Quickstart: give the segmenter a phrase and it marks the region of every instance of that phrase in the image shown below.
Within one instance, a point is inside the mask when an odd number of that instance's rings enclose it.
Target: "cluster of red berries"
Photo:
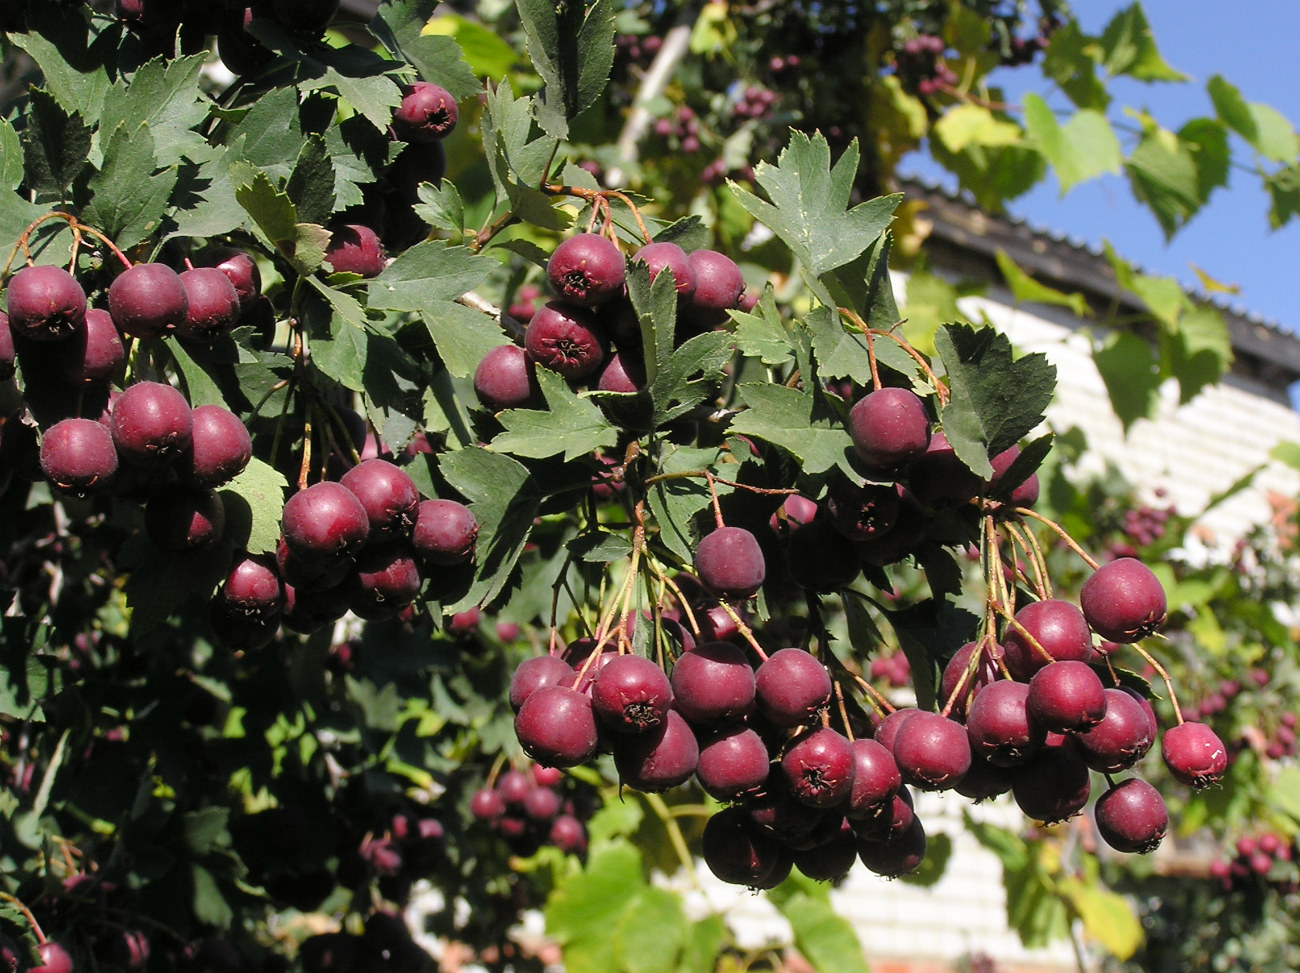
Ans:
[[[685,105],[676,108],[670,117],[656,119],[653,128],[655,135],[668,141],[669,145],[684,154],[694,154],[702,148],[699,136],[699,120],[693,109]]]
[[[895,60],[898,77],[906,89],[925,96],[956,85],[958,81],[957,75],[943,60],[947,47],[943,39],[935,35],[920,34],[907,40],[895,54]]]
[[[427,581],[436,586],[472,561],[479,524],[467,506],[453,499],[424,499],[412,479],[399,465],[380,458],[369,458],[346,472],[339,481],[323,480],[294,493],[284,505],[281,538],[274,558],[243,554],[237,557],[211,604],[210,620],[221,641],[235,648],[253,649],[270,643],[282,623],[297,632],[313,632],[351,612],[366,620],[393,618],[410,608]]]
[[[1247,835],[1238,839],[1234,847],[1235,856],[1230,859],[1218,859],[1210,864],[1209,875],[1218,882],[1225,891],[1249,886],[1257,882],[1265,881],[1275,885],[1283,894],[1294,894],[1300,886],[1300,873],[1296,869],[1297,849],[1293,841],[1275,832],[1266,831],[1253,835]]]
[[[556,768],[533,763],[523,768],[511,768],[500,774],[494,784],[481,787],[471,797],[469,811],[475,819],[486,824],[507,843],[513,854],[529,856],[545,844],[569,854],[582,855],[586,853],[588,836],[585,821],[589,818],[592,808],[591,795],[584,792],[577,781]]]
[[[506,314],[525,325],[523,345],[505,344],[488,351],[475,370],[473,384],[480,403],[492,412],[513,408],[537,408],[541,403],[534,370],[538,365],[556,372],[574,386],[584,385],[605,392],[644,393],[646,372],[640,325],[625,288],[628,261],[617,243],[598,233],[581,233],[563,240],[552,252],[545,272],[553,299],[535,307],[540,291],[521,288]],[[647,265],[652,279],[665,270],[673,277],[678,298],[677,342],[725,323],[729,310],[742,307],[746,283],[736,262],[715,250],[699,249],[688,254],[674,242],[651,242],[639,248],[629,259]],[[635,404],[617,415],[631,425],[642,419]]]

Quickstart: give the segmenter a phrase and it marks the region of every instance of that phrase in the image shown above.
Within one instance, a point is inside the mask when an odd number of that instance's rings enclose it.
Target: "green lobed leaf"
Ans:
[[[696,920],[691,925],[688,931],[688,937],[683,949],[677,973],[697,973],[701,970],[708,970],[716,966],[718,956],[728,938],[728,932],[725,921],[721,915],[713,913]]]
[[[647,500],[658,532],[655,536],[683,564],[691,564],[699,537],[695,522],[697,515],[711,504],[712,497],[705,479],[699,475],[656,479],[647,492]],[[713,467],[719,460],[719,450],[671,446],[660,456],[659,471],[664,474],[685,473]],[[718,495],[722,496],[730,488],[717,484]]]
[[[542,495],[533,484],[526,488],[531,476],[527,468],[512,458],[485,448],[474,446],[442,454],[438,460],[438,468],[448,484],[466,498],[479,524],[476,546],[474,584],[458,603],[462,608],[472,604],[485,604],[503,590],[529,536]]]
[[[1015,300],[1019,302],[1045,303],[1067,307],[1079,318],[1090,317],[1092,313],[1084,296],[1081,292],[1066,293],[1050,287],[1035,280],[1015,264],[1013,260],[1000,248],[996,252],[995,257],[998,266]]]
[[[1264,184],[1270,198],[1269,219],[1270,226],[1275,229],[1280,228],[1293,218],[1300,217],[1300,163],[1295,163],[1266,176]]]
[[[1162,331],[1158,337],[1161,356],[1161,374],[1171,376],[1178,381],[1180,389],[1180,405],[1189,402],[1203,389],[1219,380],[1227,371],[1234,357],[1230,335],[1222,313],[1213,307],[1202,305],[1187,311],[1180,317],[1176,332]]]
[[[860,330],[828,307],[815,308],[803,318],[801,324],[811,334],[813,350],[817,359],[817,372],[820,378],[847,378],[860,385],[866,386],[872,383],[871,356],[866,338]],[[905,375],[914,374],[917,363],[893,340],[875,335],[871,344],[877,363]]]
[[[731,432],[755,437],[780,447],[801,461],[805,473],[811,475],[823,473],[849,462],[854,454],[851,440],[845,428],[830,412],[818,396],[801,390],[763,383],[744,383],[737,390],[748,407],[731,421]]]
[[[550,135],[561,139],[567,135],[569,122],[594,103],[604,89],[614,62],[614,6],[608,1],[555,3],[551,0],[517,0],[516,4],[532,62],[545,84],[534,106],[537,120]]]
[[[96,35],[88,31],[86,18],[52,3],[38,4],[27,4],[28,30],[24,33],[8,33],[5,39],[26,52],[40,66],[46,87],[69,114],[75,113],[84,118],[95,118],[99,113],[112,83],[109,68],[117,68],[116,39],[111,31]]]
[[[66,111],[49,92],[34,88],[30,93],[30,112],[24,140],[26,183],[31,189],[66,195],[78,177],[89,165],[92,129],[80,114]]]
[[[867,973],[868,969],[862,944],[849,921],[836,913],[828,899],[800,891],[778,905],[779,912],[790,922],[796,949],[806,958],[813,969],[831,971],[838,973]]]
[[[331,334],[312,337],[310,345],[313,365],[322,373],[351,391],[362,392],[366,388],[365,375],[369,349],[369,334],[362,328],[345,325],[331,328]]]
[[[660,364],[672,356],[676,324],[677,294],[670,274],[661,274],[652,284],[647,264],[638,260],[629,266],[626,279],[627,292],[640,324],[647,388],[657,381]]]
[[[1102,65],[1110,76],[1126,75],[1145,82],[1180,82],[1190,80],[1187,76],[1169,66],[1159,53],[1150,26],[1140,3],[1135,3],[1114,15],[1105,28],[1099,40]]]
[[[827,275],[823,279],[835,301],[840,305],[849,307],[865,320],[870,328],[888,330],[894,328],[901,320],[889,271],[889,256],[891,245],[891,234],[887,231],[882,234],[858,257]]]
[[[504,410],[496,416],[504,428],[490,443],[495,450],[529,458],[544,458],[562,453],[565,461],[587,454],[600,447],[613,447],[618,441],[618,431],[592,401],[575,393],[562,376],[548,369],[538,367],[536,374],[539,387],[548,407],[544,410],[520,409]]]
[[[774,290],[769,282],[752,312],[734,312],[732,316],[734,323],[734,334],[737,350],[747,357],[754,358],[769,366],[783,365],[793,360],[794,356],[792,340],[786,329],[786,324],[776,305]]]
[[[493,261],[476,254],[464,246],[442,241],[424,241],[407,249],[392,261],[381,274],[367,284],[367,303],[369,307],[400,311],[427,312],[439,303],[452,301],[483,283],[493,270]]]
[[[1138,419],[1151,418],[1156,410],[1161,379],[1153,351],[1144,339],[1132,332],[1116,332],[1107,337],[1104,342],[1093,350],[1093,360],[1107,389],[1113,409],[1127,432]]]
[[[447,89],[458,100],[470,97],[480,92],[481,84],[463,57],[461,49],[454,37],[424,31],[437,5],[437,0],[387,0],[380,8],[369,28],[392,49],[398,50],[423,79],[436,83]]]
[[[715,396],[725,368],[732,360],[735,340],[728,331],[711,331],[688,339],[660,366],[653,381],[648,382],[647,391],[653,405],[652,427],[659,427],[693,411]]]
[[[1149,127],[1125,162],[1125,168],[1134,196],[1151,210],[1168,239],[1202,208],[1208,198],[1208,191],[1215,183],[1215,174],[1222,169],[1222,159],[1211,156],[1201,163],[1194,152],[1200,147],[1198,143],[1165,130]],[[1206,133],[1193,129],[1192,134],[1204,137]]]
[[[234,911],[221,891],[213,874],[207,869],[197,864],[192,864],[193,895],[192,908],[197,919],[218,929],[228,929],[234,918]]]
[[[899,194],[877,198],[849,208],[859,157],[856,138],[832,167],[829,144],[819,132],[811,136],[792,129],[789,143],[781,152],[775,165],[761,161],[755,169],[755,178],[771,202],[766,202],[731,180],[727,184],[742,206],[786,243],[813,277],[818,277],[857,258],[887,229],[902,198]]]
[[[1024,99],[1025,125],[1030,138],[1051,164],[1059,180],[1062,196],[1077,184],[1107,173],[1120,173],[1122,165],[1122,154],[1119,141],[1105,115],[1093,109],[1080,109],[1063,125],[1059,125],[1052,110],[1040,96],[1029,92]]]
[[[1076,21],[1069,20],[1052,34],[1042,65],[1044,75],[1053,80],[1077,107],[1105,111],[1110,101],[1110,95],[1104,83],[1096,77],[1096,46],[1093,39],[1085,35]]]
[[[536,121],[530,109],[532,98],[514,98],[507,83],[487,91],[487,111],[480,116],[482,139],[489,169],[500,201],[508,200],[515,217],[542,228],[559,230],[567,226],[569,217],[557,209],[555,201],[536,188],[546,179],[558,140],[547,134],[538,135]]]
[[[312,135],[307,137],[302,145],[292,173],[285,188],[286,193],[294,205],[297,220],[304,223],[323,224],[330,222],[335,206],[336,173],[324,139],[320,135]]]
[[[945,111],[932,128],[932,135],[941,141],[949,151],[956,153],[964,150],[972,144],[994,146],[1016,145],[1021,139],[1023,134],[1019,125],[1008,119],[998,117],[986,107],[969,103],[959,103]],[[1029,114],[1028,99],[1026,101],[1026,118]],[[1038,97],[1030,94],[1026,99]]]
[[[97,118],[100,132],[114,133],[123,124],[130,131],[146,123],[154,136],[157,165],[162,168],[177,164],[207,146],[204,137],[195,130],[208,118],[210,103],[203,95],[200,85],[201,72],[207,57],[205,53],[165,59],[156,58],[141,66],[130,79],[119,78],[106,93]]]
[[[498,323],[488,315],[455,302],[441,302],[427,310],[421,318],[435,345],[444,365],[450,374],[462,378],[471,376],[484,356],[493,348],[503,343],[504,335]]]
[[[672,973],[676,969],[689,933],[690,924],[686,916],[681,896],[668,890],[655,887],[644,887],[627,905],[612,930],[612,942],[616,968],[631,973]]]
[[[226,536],[243,550],[256,554],[275,552],[280,535],[282,514],[288,485],[282,473],[261,459],[254,457],[243,471],[220,489],[227,512],[227,525]]]
[[[464,235],[466,224],[464,204],[458,190],[453,183],[446,181],[439,185],[426,182],[420,185],[417,195],[420,201],[414,207],[415,213],[433,228],[451,233],[456,240]]]
[[[298,94],[294,88],[286,86],[275,88],[260,97],[238,121],[227,139],[228,144],[241,146],[243,161],[255,168],[265,171],[273,181],[287,180],[291,174],[306,136],[302,127]]]
[[[282,251],[291,257],[293,245],[297,237],[297,220],[296,211],[287,193],[275,186],[269,172],[242,161],[235,161],[230,168],[237,201],[251,219],[254,231],[269,249]]]
[[[47,208],[30,202],[16,191],[24,179],[24,155],[21,141],[17,133],[6,119],[0,117],[0,240],[17,241],[20,235],[33,220],[47,212]]]
[[[993,473],[989,459],[1030,433],[1042,420],[1055,388],[1056,370],[1040,352],[1014,359],[1010,339],[990,328],[976,329],[968,325],[952,324],[942,327],[936,337],[936,346],[947,371],[951,395],[940,416],[943,428],[958,458],[980,477],[986,479]]]
[[[1132,958],[1145,938],[1140,918],[1126,897],[1109,889],[1073,876],[1060,878],[1057,887],[1060,893],[1078,916],[1086,934],[1101,944],[1110,954],[1122,961]]]
[[[565,877],[549,895],[545,908],[547,929],[564,947],[565,968],[575,973],[607,973],[614,968],[614,945],[610,933],[628,907],[647,886],[641,872],[641,858],[638,850],[625,840],[618,839],[605,846],[593,849],[585,868]]]
[[[90,199],[81,216],[114,240],[121,249],[129,249],[157,234],[169,209],[169,198],[178,178],[177,169],[168,168],[158,172],[151,127],[142,122],[133,131],[123,124],[113,131],[103,148],[103,162],[100,170],[89,181]]]

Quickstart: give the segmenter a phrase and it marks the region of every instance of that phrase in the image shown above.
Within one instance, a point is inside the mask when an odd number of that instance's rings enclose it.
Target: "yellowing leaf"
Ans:
[[[1088,884],[1077,878],[1068,877],[1057,880],[1057,889],[1078,915],[1087,934],[1118,959],[1125,960],[1133,956],[1142,943],[1144,937],[1141,925],[1133,907],[1123,896],[1099,886]]]
[[[1022,135],[1020,127],[1013,122],[998,118],[987,108],[973,104],[963,103],[947,111],[934,125],[933,134],[942,141],[950,151],[959,152],[971,144],[992,145],[1012,145],[1017,143]]]

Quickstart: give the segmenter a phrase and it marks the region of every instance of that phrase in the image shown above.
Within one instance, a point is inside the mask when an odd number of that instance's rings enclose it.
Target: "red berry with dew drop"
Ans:
[[[1207,724],[1189,721],[1170,728],[1165,731],[1161,739],[1161,753],[1163,761],[1173,776],[1183,784],[1200,789],[1216,784],[1220,781],[1228,766],[1228,751],[1220,737]]]
[[[576,673],[570,664],[557,655],[544,655],[527,658],[517,666],[510,681],[508,689],[508,699],[513,711],[517,713],[523,703],[533,691],[548,685],[561,685],[572,686]]]

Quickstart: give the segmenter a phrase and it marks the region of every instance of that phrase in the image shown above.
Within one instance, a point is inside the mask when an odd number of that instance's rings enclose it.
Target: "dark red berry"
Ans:
[[[241,307],[239,296],[232,281],[222,270],[212,267],[197,267],[181,272],[179,276],[187,296],[187,312],[185,318],[175,326],[180,337],[197,341],[208,342],[232,329],[239,322]]]
[[[721,801],[735,801],[759,789],[768,778],[771,759],[765,743],[755,730],[745,725],[734,725],[720,730],[702,740],[695,775],[706,793]]]
[[[723,882],[754,888],[770,888],[787,874],[791,865],[789,854],[776,839],[756,826],[743,808],[726,808],[709,818],[705,825],[702,837],[702,856],[713,874]]]
[[[469,508],[457,501],[446,499],[423,500],[416,506],[415,521],[411,531],[411,542],[419,556],[432,564],[451,566],[466,563],[473,558],[479,526],[475,517]]]
[[[551,685],[537,689],[529,695],[516,715],[514,723],[516,735],[524,751],[537,762],[553,767],[571,767],[584,762],[594,756],[598,741],[596,724],[589,695],[565,686]]]
[[[807,651],[800,648],[784,648],[770,655],[756,670],[756,699],[760,715],[778,727],[795,727],[811,722],[828,703],[832,692],[832,683],[825,666]]]
[[[695,273],[685,252],[679,245],[669,242],[654,242],[643,247],[634,254],[631,260],[635,263],[645,263],[649,269],[651,280],[655,279],[662,270],[667,269],[673,276],[679,303],[686,303],[692,299],[697,285]]]
[[[1064,660],[1087,661],[1092,653],[1092,634],[1082,612],[1072,603],[1058,599],[1044,599],[1027,605],[1017,612],[1014,623],[1006,628],[1002,642],[1005,652],[1005,662],[1012,675],[1026,681],[1039,669],[1050,662]]]
[[[698,764],[699,748],[694,732],[684,718],[676,710],[669,710],[663,722],[645,732],[632,735],[621,734],[612,741],[614,761],[623,784],[645,792],[657,792],[681,785],[693,775]]]
[[[200,266],[213,267],[221,271],[230,281],[234,287],[242,309],[261,295],[261,276],[258,264],[248,252],[232,247],[218,247],[207,251],[200,257]]]
[[[402,141],[421,144],[439,141],[447,137],[456,126],[458,119],[458,105],[450,93],[439,85],[423,81],[418,81],[404,86],[401,103],[394,112],[392,122],[394,134]]]
[[[531,407],[539,402],[540,394],[536,380],[533,362],[522,347],[511,344],[495,347],[487,352],[476,367],[473,379],[475,394],[481,404],[494,411],[506,409]]]
[[[293,494],[285,504],[282,517],[284,538],[291,553],[309,560],[341,555],[354,556],[369,537],[369,519],[364,507],[354,494],[341,484],[333,481],[322,481]]]
[[[1090,793],[1090,778],[1088,766],[1075,748],[1067,744],[1060,746],[1050,746],[1041,750],[1027,762],[1014,769],[1012,794],[1021,811],[1032,819],[1050,824],[1065,820],[1080,812],[1086,804]]]
[[[73,385],[90,385],[115,378],[126,360],[126,352],[117,328],[108,312],[97,307],[86,311],[84,326],[66,340],[66,348],[60,348],[59,364],[64,378]]]
[[[6,293],[9,327],[13,334],[39,341],[61,341],[83,328],[87,308],[86,294],[73,275],[60,267],[49,265],[24,266],[8,282]]]
[[[1162,759],[1172,775],[1183,784],[1199,789],[1218,783],[1227,768],[1228,753],[1223,741],[1207,724],[1196,722],[1184,722],[1165,731],[1161,741]]]
[[[813,807],[827,807],[846,801],[852,792],[856,759],[852,744],[844,735],[833,729],[823,727],[804,733],[789,746],[781,760],[781,768],[789,783],[791,791],[799,801]]]
[[[149,500],[145,508],[145,526],[147,535],[161,551],[168,553],[180,553],[212,547],[223,536],[225,522],[225,506],[214,490],[173,483],[162,486]]]
[[[1169,818],[1166,804],[1159,791],[1148,782],[1139,778],[1129,778],[1115,784],[1099,797],[1093,810],[1098,831],[1107,844],[1120,852],[1145,854],[1155,850],[1165,835]]]
[[[365,509],[370,526],[371,538],[406,536],[415,522],[417,508],[420,502],[420,494],[409,474],[391,462],[380,458],[368,458],[343,474],[339,482],[356,496]]]
[[[969,768],[972,756],[970,743],[964,726],[937,713],[918,711],[915,715],[906,720],[899,729],[894,741],[893,753],[904,783],[928,790],[941,790],[953,788]]]
[[[744,528],[723,525],[702,538],[697,547],[694,560],[696,573],[700,580],[711,593],[730,600],[743,600],[753,596],[761,587],[766,574],[766,566],[762,550],[753,534]]]
[[[1036,722],[1048,730],[1060,733],[1084,729],[1101,721],[1106,711],[1107,699],[1101,679],[1091,667],[1080,661],[1066,660],[1051,663],[1036,672],[1030,681],[1027,702],[1029,712]]]
[[[622,295],[625,281],[625,260],[617,246],[606,237],[592,233],[583,233],[568,238],[561,242],[552,253],[547,264],[547,277],[553,292],[562,300],[570,304],[587,308],[596,308]]]
[[[336,273],[352,273],[364,278],[377,277],[386,267],[386,260],[382,245],[377,234],[370,227],[359,224],[346,224],[335,229],[325,253],[325,263]]]
[[[1166,596],[1163,587],[1152,571],[1137,559],[1124,557],[1103,565],[1084,582],[1080,590],[1080,603],[1087,622],[1103,639],[1123,644],[1135,642],[1153,633],[1164,623],[1167,613]]]
[[[188,296],[182,279],[172,268],[160,263],[140,263],[126,270],[114,279],[108,290],[108,310],[119,330],[126,334],[140,338],[156,337],[184,325],[188,311]]]
[[[517,713],[523,703],[533,691],[547,685],[561,685],[572,686],[575,676],[575,672],[568,662],[558,656],[544,655],[529,658],[520,663],[513,674],[508,688],[508,699],[513,710]]]
[[[1013,680],[999,679],[982,688],[970,703],[965,717],[972,750],[975,754],[999,766],[1013,766],[1023,763],[1042,746],[1047,731],[1030,715],[1027,704],[1030,686]]]
[[[669,678],[659,666],[648,658],[629,654],[617,656],[601,668],[592,681],[591,688],[593,708],[597,716],[609,727],[619,732],[637,734],[650,732],[662,725],[673,702],[673,695]]]
[[[228,482],[245,470],[252,458],[252,445],[249,431],[240,418],[222,406],[209,404],[193,408],[190,447],[181,453],[175,464],[176,474],[185,482],[195,486],[216,487]]]
[[[698,725],[733,722],[743,719],[753,710],[755,697],[755,673],[741,647],[728,642],[706,642],[680,656],[673,668],[670,681],[675,700],[674,705],[688,720]]]
[[[1073,737],[1090,769],[1103,773],[1113,773],[1130,768],[1147,753],[1154,741],[1154,734],[1145,710],[1135,697],[1117,688],[1105,688],[1106,708],[1101,720],[1087,729],[1074,733]]]
[[[696,287],[684,312],[692,322],[702,328],[716,328],[726,323],[729,318],[728,310],[739,308],[745,289],[744,277],[734,260],[718,251],[709,249],[699,249],[688,254],[688,264],[695,277]]]
[[[120,455],[134,463],[151,467],[170,464],[192,446],[193,412],[183,394],[168,384],[144,381],[129,386],[114,401],[110,418],[110,429],[113,441]]]
[[[40,441],[40,468],[45,477],[59,489],[78,494],[100,491],[109,485],[118,467],[118,459],[111,434],[103,424],[94,420],[74,417],[62,420],[45,431]]]
[[[904,388],[885,387],[867,393],[854,404],[848,415],[848,432],[858,455],[871,470],[889,473],[900,469],[926,452],[931,438],[930,419],[924,403],[914,392]]]
[[[525,346],[528,353],[537,364],[558,373],[568,380],[577,381],[596,373],[604,361],[607,350],[607,341],[602,325],[591,311],[552,300],[536,311],[526,327]]]

